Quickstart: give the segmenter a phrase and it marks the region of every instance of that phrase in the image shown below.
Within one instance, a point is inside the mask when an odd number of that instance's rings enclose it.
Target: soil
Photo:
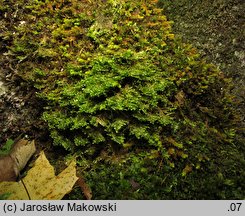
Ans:
[[[0,82],[0,122],[0,143],[5,143],[7,139],[14,139],[19,136],[25,136],[31,139],[35,139],[40,137],[43,132],[39,130],[43,127],[41,127],[44,123],[40,119],[43,105],[41,101],[36,97],[35,90],[31,88],[28,84],[24,82],[20,83],[21,80],[16,79],[11,76],[6,75]]]

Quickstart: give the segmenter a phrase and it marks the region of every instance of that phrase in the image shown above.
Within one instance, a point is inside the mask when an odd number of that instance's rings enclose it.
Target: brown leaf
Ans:
[[[9,154],[5,156],[0,158],[0,182],[5,181],[15,181],[17,178],[20,172],[26,165],[28,161],[35,152],[36,150],[34,139],[33,141],[29,141],[24,139],[20,139],[19,141],[14,144]]]
[[[90,188],[86,183],[84,179],[80,176],[78,179],[77,183],[80,187],[83,193],[87,200],[91,200],[92,196],[92,192]]]

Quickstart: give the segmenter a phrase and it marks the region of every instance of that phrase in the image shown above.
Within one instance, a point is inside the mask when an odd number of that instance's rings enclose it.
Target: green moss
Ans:
[[[54,145],[62,146],[78,157],[81,165],[86,171],[85,176],[93,190],[95,199],[142,199],[199,198],[200,183],[197,179],[207,174],[206,180],[216,172],[224,172],[222,161],[226,154],[228,148],[233,147],[233,138],[235,131],[233,123],[232,97],[229,93],[230,81],[213,65],[206,63],[192,46],[177,40],[171,30],[171,24],[156,6],[154,1],[137,2],[128,0],[124,1],[56,1],[29,1],[25,8],[27,25],[16,31],[11,48],[13,58],[19,59],[19,75],[33,83],[39,91],[40,97],[46,100],[48,104],[42,118],[47,122]],[[185,189],[180,188],[188,181],[196,183],[188,188],[191,188],[190,195],[184,195]],[[206,193],[203,197],[213,198]],[[233,197],[225,194],[222,198]],[[224,177],[223,182],[228,181]]]
[[[4,145],[0,148],[0,156],[4,156],[9,154],[12,147],[14,143],[14,140],[10,139],[8,139]]]

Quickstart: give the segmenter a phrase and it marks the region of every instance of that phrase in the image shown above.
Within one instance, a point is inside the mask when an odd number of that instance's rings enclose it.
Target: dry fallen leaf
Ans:
[[[8,198],[10,200],[29,200],[28,193],[26,191],[24,186],[21,181],[19,182],[1,182],[0,185],[0,194],[10,193],[10,197],[9,195]]]
[[[34,139],[33,141],[29,141],[24,139],[19,139],[13,146],[9,154],[5,155],[4,157],[0,157],[0,182],[5,181],[12,181],[16,180],[20,172],[26,165],[28,161],[36,151],[35,143]]]
[[[86,183],[82,177],[80,176],[77,182],[78,186],[79,185],[87,200],[91,200],[92,196],[92,192],[90,188]]]
[[[73,186],[77,180],[76,172],[75,161],[72,161],[68,167],[64,170],[57,176],[55,176],[54,168],[50,164],[45,155],[44,152],[41,152],[39,157],[35,162],[33,167],[28,172],[25,178],[24,178],[19,182],[4,182],[0,183],[0,194],[11,193],[11,194],[7,199],[18,200],[30,199],[35,200],[57,200],[62,199],[63,196],[71,191]]]

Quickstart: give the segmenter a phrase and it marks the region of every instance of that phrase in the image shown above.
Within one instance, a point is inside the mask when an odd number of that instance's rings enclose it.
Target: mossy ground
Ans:
[[[8,2],[2,1],[1,10],[2,14],[1,25],[3,43],[0,52],[5,53],[1,60],[4,64],[3,70],[10,74],[14,72],[17,77],[33,85],[41,98],[46,99],[40,103],[47,108],[44,118],[48,123],[54,143],[62,146],[76,154],[79,166],[78,172],[84,175],[93,192],[94,199],[244,199],[244,169],[244,156],[241,152],[242,145],[234,140],[236,128],[232,104],[232,96],[229,92],[229,81],[213,66],[202,61],[194,49],[180,41],[175,39],[168,22],[156,7],[130,2],[127,7],[120,5],[120,1],[108,1],[114,4],[112,11],[100,3],[81,3],[86,9],[80,5],[79,1],[38,1],[32,5],[30,1]],[[68,198],[82,198],[81,192],[76,188]],[[91,8],[98,8],[105,13],[90,13]],[[183,3],[189,9],[190,5],[178,0],[177,6]],[[166,1],[170,12],[173,5]],[[145,38],[140,35],[143,27]],[[137,11],[138,5],[143,11]],[[20,3],[25,6],[20,8]],[[159,20],[163,25],[158,25]],[[190,18],[186,18],[187,24]]]
[[[235,139],[240,152],[242,160],[244,160],[245,144],[245,123],[244,119],[245,115],[244,103],[245,95],[245,43],[245,17],[244,12],[245,2],[241,0],[226,0],[212,1],[208,0],[204,1],[195,1],[191,2],[186,0],[173,1],[165,0],[160,0],[159,3],[160,7],[164,8],[165,13],[168,17],[170,19],[174,21],[173,28],[174,32],[185,41],[190,42],[196,47],[197,47],[201,55],[206,58],[208,62],[213,63],[219,67],[228,77],[232,77],[234,85],[232,92],[236,98],[237,103],[236,108],[240,114],[240,119],[237,124],[238,132]]]
[[[164,8],[165,13],[169,19],[174,21],[173,26],[174,32],[185,41],[190,42],[196,47],[198,48],[200,54],[207,59],[207,61],[216,65],[228,76],[233,78],[234,86],[233,92],[239,102],[238,108],[241,113],[241,120],[240,122],[242,130],[240,131],[242,136],[244,137],[244,119],[245,113],[244,109],[245,87],[245,37],[245,17],[244,12],[245,2],[242,0],[219,0],[214,2],[210,0],[202,1],[195,1],[191,2],[186,0],[173,1],[165,0],[160,0],[159,3],[160,7]]]

